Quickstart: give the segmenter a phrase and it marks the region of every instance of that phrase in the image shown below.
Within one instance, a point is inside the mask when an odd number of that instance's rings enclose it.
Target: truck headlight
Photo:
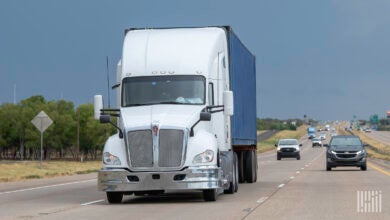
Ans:
[[[331,151],[332,154],[336,154],[336,152],[335,151]]]
[[[277,151],[280,151],[281,149],[281,147],[277,147]]]
[[[120,159],[116,156],[111,154],[112,153],[106,152],[103,155],[103,163],[106,165],[121,165],[121,163]]]
[[[207,150],[199,154],[194,157],[193,162],[194,164],[199,163],[205,163],[212,162],[214,158],[214,152],[211,150]]]

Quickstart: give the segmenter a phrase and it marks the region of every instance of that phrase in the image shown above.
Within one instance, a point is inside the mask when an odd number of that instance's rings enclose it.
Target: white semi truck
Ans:
[[[233,193],[237,191],[239,182],[255,182],[257,178],[256,129],[256,81],[255,58],[236,36],[230,27],[202,27],[192,28],[129,29],[125,31],[122,57],[117,66],[117,83],[114,87],[117,91],[117,109],[104,109],[101,94],[94,97],[95,117],[102,123],[111,123],[118,129],[118,133],[112,136],[106,141],[103,152],[103,165],[98,174],[98,189],[106,192],[108,201],[112,203],[120,203],[124,195],[147,195],[163,193],[167,190],[201,190],[205,201],[215,201],[219,193]],[[117,123],[111,122],[111,117],[117,117]]]

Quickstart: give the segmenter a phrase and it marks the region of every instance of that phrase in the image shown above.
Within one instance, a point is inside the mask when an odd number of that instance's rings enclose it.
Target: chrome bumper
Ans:
[[[160,190],[187,190],[217,189],[223,187],[224,183],[222,179],[222,172],[221,168],[212,166],[213,167],[208,166],[206,167],[188,168],[182,171],[156,172],[132,172],[122,169],[103,169],[98,172],[98,190],[109,192],[115,191],[122,192],[137,191]]]

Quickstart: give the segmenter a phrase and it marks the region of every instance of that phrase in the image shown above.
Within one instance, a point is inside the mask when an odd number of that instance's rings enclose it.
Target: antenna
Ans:
[[[14,101],[13,99],[15,106],[16,104],[16,84],[14,84]]]
[[[107,84],[108,100],[108,108],[110,108],[110,92],[109,83],[110,85],[109,80],[109,59],[107,55],[106,58],[106,63],[107,79]]]

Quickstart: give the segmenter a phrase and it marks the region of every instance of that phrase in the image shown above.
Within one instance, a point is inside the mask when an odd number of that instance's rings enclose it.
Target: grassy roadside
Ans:
[[[278,142],[279,139],[285,138],[289,138],[298,139],[305,135],[307,131],[307,126],[300,126],[296,131],[286,130],[281,131],[264,141],[258,142],[257,146],[258,152],[258,153],[262,153],[276,148],[275,147],[274,145]]]
[[[363,133],[358,131],[352,131],[353,134],[359,136],[363,142],[369,145],[371,147],[367,147],[366,149],[369,156],[371,157],[390,161],[390,146],[387,145],[372,139],[367,136]]]
[[[257,130],[257,135],[260,135],[268,131],[266,130]]]
[[[351,131],[354,135],[359,136],[362,141],[370,146],[366,148],[369,157],[390,161],[390,146],[387,145],[370,138],[363,133],[359,131],[355,130]],[[348,135],[350,134],[343,129],[339,128],[338,130],[339,134]]]
[[[101,161],[89,161],[81,163],[80,162],[64,161],[51,161],[49,162],[43,162],[43,167],[41,170],[39,162],[16,162],[4,163],[0,164],[0,182],[19,181],[30,179],[37,179],[60,176],[91,173],[92,172],[96,172],[100,169],[101,165]]]

